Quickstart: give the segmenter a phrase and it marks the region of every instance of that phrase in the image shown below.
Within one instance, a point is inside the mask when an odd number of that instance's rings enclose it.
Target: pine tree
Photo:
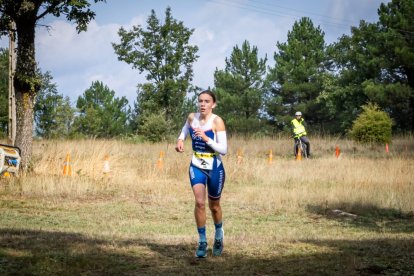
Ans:
[[[71,128],[73,122],[75,110],[71,106],[69,97],[65,97],[58,93],[56,84],[52,82],[53,78],[49,71],[44,74],[40,74],[42,77],[42,85],[36,97],[36,103],[34,109],[34,114],[36,125],[36,134],[45,138],[64,138],[70,136]]]
[[[76,105],[79,113],[75,119],[73,128],[75,133],[91,137],[109,138],[129,133],[128,117],[130,112],[127,99],[124,97],[119,98],[115,97],[115,92],[99,81],[96,81],[92,83],[91,87],[84,92],[84,94],[78,97]]]
[[[323,74],[326,70],[326,48],[324,40],[324,33],[319,27],[315,27],[309,18],[304,17],[299,21],[294,23],[292,30],[288,32],[286,43],[277,43],[278,52],[274,53],[275,67],[271,68],[268,78],[270,92],[267,96],[267,113],[272,117],[279,128],[287,127],[295,111],[299,110],[306,115],[308,123],[314,125],[322,123],[323,119],[320,113],[321,107],[318,102],[317,99],[322,89],[323,81],[322,83]]]
[[[224,70],[220,70],[216,69],[214,76],[217,95],[219,101],[216,110],[217,113],[222,115],[226,122],[227,127],[232,131],[244,133],[255,133],[263,128],[260,122],[260,112],[263,106],[264,82],[266,71],[266,65],[267,57],[263,58],[258,58],[258,50],[256,46],[251,47],[249,42],[245,40],[240,49],[238,45],[234,47],[230,57],[225,60],[226,65]]]

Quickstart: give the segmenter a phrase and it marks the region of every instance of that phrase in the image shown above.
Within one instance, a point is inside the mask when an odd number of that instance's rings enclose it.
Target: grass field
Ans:
[[[180,155],[174,151],[174,144],[135,144],[116,140],[52,141],[36,141],[34,145],[33,172],[16,178],[0,180],[0,275],[158,275],[162,274],[201,275],[414,275],[414,138],[408,137],[395,139],[386,153],[384,145],[358,145],[346,139],[311,137],[313,159],[297,161],[292,156],[292,140],[276,137],[257,139],[230,138],[229,153],[223,158],[227,176],[222,201],[224,215],[225,249],[223,256],[198,260],[193,257],[197,242],[197,237],[193,214],[194,203],[187,172],[191,154],[190,143],[186,141],[186,152]],[[68,152],[73,176],[63,176],[63,163]],[[209,215],[207,229],[210,246],[214,235],[214,226]],[[109,156],[110,173],[103,173],[105,155]],[[161,151],[165,152],[160,169],[156,165]],[[341,151],[339,158],[334,157],[337,144]],[[273,155],[271,164],[268,157],[270,149]],[[237,157],[237,151],[242,153],[242,159]]]

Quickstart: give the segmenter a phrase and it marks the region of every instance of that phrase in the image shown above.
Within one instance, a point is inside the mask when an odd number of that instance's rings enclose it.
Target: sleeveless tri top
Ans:
[[[207,122],[203,125],[200,124],[200,113],[195,113],[189,129],[189,131],[192,141],[193,156],[192,157],[192,164],[197,167],[203,169],[211,170],[213,167],[213,163],[216,158],[220,159],[220,155],[213,150],[210,146],[199,137],[195,136],[195,129],[199,128],[202,129],[209,138],[215,141],[216,137],[215,133],[212,129],[213,122],[217,115],[213,114],[212,115]]]

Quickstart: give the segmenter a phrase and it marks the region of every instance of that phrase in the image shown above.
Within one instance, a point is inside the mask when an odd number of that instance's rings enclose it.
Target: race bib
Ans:
[[[214,158],[216,154],[214,153],[208,153],[194,152],[192,158],[192,164],[197,167],[202,169],[211,170],[213,169]]]

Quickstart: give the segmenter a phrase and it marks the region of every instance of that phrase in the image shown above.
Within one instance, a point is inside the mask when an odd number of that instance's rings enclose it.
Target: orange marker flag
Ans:
[[[338,158],[340,154],[340,150],[338,146],[336,146],[335,150],[335,154],[336,158]]]
[[[66,156],[64,164],[63,173],[64,176],[70,176],[71,174],[70,156],[69,152]]]
[[[273,160],[273,155],[272,150],[269,151],[268,162],[270,164],[272,164]]]
[[[163,159],[165,154],[164,155],[164,151],[160,151],[159,159],[157,161],[157,168],[159,169],[163,169],[164,161]]]
[[[389,147],[387,142],[386,145],[386,153],[389,153]]]
[[[108,155],[105,155],[104,159],[103,172],[105,174],[109,173],[110,172],[109,157]]]
[[[301,161],[302,159],[302,152],[300,147],[298,147],[296,159],[297,160]]]
[[[237,155],[237,164],[241,164],[243,161],[243,155],[241,150],[239,149],[238,148]]]

